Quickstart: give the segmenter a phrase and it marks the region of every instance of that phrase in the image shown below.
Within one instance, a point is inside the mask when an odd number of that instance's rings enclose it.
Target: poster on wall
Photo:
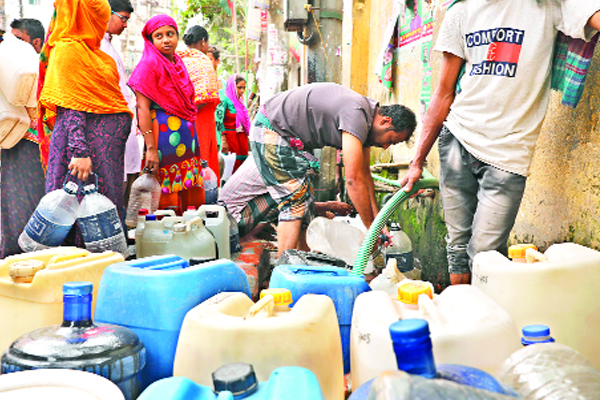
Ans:
[[[394,65],[394,53],[395,41],[394,41],[397,31],[399,13],[398,9],[392,14],[388,20],[375,66],[375,73],[379,78],[380,81],[389,92],[392,91],[394,79],[393,75]]]
[[[398,47],[415,46],[422,40],[431,40],[433,33],[433,9],[432,0],[407,0],[406,7],[400,17],[398,33]]]

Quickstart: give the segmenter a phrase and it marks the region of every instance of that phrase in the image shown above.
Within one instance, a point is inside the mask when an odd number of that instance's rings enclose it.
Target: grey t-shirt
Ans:
[[[372,126],[374,117],[378,103],[374,100],[361,95],[343,86],[333,83],[312,83],[278,94],[267,101],[264,106],[264,111],[274,129],[283,137],[295,137],[301,139],[306,150],[331,146],[338,149],[342,149],[342,132],[345,131],[357,137],[363,144],[368,145],[367,138]]]

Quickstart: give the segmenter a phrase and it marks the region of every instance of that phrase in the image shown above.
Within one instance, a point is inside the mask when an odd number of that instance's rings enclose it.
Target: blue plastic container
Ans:
[[[141,392],[140,372],[145,366],[145,349],[138,336],[130,330],[119,326],[104,324],[94,324],[91,317],[92,291],[92,282],[68,282],[63,285],[63,293],[64,307],[62,324],[39,329],[24,335],[13,343],[3,354],[1,362],[1,373],[5,374],[20,371],[38,369],[71,369],[89,372],[105,377],[117,385],[127,400],[136,399]]]
[[[237,399],[264,400],[324,400],[324,396],[315,375],[310,370],[300,367],[280,367],[273,371],[268,381],[258,383],[251,365],[243,363],[236,363],[223,366],[213,373],[213,387],[202,386],[185,377],[175,377],[163,379],[150,385],[140,396],[139,400],[230,400]]]
[[[96,307],[95,320],[103,322],[107,322],[126,327],[137,333],[147,349],[147,363],[142,375],[142,390],[156,380],[172,376],[173,366],[177,343],[183,319],[188,311],[207,299],[221,292],[242,292],[250,296],[249,287],[245,273],[230,260],[217,260],[189,267],[188,261],[174,255],[160,255],[114,264],[106,269],[100,283]]]
[[[414,375],[418,375],[430,379],[440,379],[452,381],[456,383],[509,396],[519,397],[515,391],[497,380],[491,375],[481,370],[467,366],[451,364],[439,364],[435,366],[428,322],[422,319],[404,319],[390,325],[390,333],[397,361],[398,369]],[[367,399],[373,380],[370,380],[358,388],[349,399],[356,400]]]
[[[308,293],[326,295],[333,299],[339,323],[344,362],[344,374],[350,373],[350,334],[354,302],[357,296],[364,292],[372,290],[361,275],[351,275],[349,271],[339,267],[321,266],[287,265],[279,265],[273,270],[269,286],[271,288],[285,288],[291,290],[293,302],[292,307],[301,296]]]

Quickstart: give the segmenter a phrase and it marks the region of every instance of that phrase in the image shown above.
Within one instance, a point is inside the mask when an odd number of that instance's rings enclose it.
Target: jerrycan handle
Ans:
[[[81,250],[68,253],[64,254],[55,255],[48,261],[47,265],[48,269],[54,269],[50,266],[66,261],[68,261],[74,259],[81,258],[85,257],[89,255],[89,251],[81,249]]]
[[[160,216],[158,215],[165,216],[176,216],[175,211],[173,210],[156,210],[154,213],[154,215]]]
[[[254,318],[262,309],[266,307],[269,317],[273,316],[274,306],[275,305],[273,295],[267,294],[250,308],[247,315],[245,319]]]
[[[205,226],[201,217],[197,216],[187,222],[187,230],[190,231],[202,229]]]
[[[425,294],[421,294],[418,298],[418,304],[420,313],[422,317],[426,319],[428,317],[435,323],[439,325],[445,324],[443,318],[437,307],[431,298]]]
[[[529,263],[542,262],[547,262],[549,261],[547,256],[540,252],[532,248],[528,248],[525,252],[526,257],[526,261],[529,265]]]

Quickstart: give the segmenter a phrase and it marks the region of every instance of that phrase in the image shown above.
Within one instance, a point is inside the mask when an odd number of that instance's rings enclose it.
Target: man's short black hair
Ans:
[[[115,13],[122,12],[126,12],[131,13],[135,10],[134,9],[130,1],[131,0],[109,0],[109,3],[112,11],[117,12]]]
[[[408,131],[409,133],[406,142],[410,139],[416,127],[417,123],[415,113],[406,106],[398,104],[393,104],[395,105],[380,106],[378,110],[379,114],[391,118],[391,123],[395,131]]]
[[[40,39],[42,46],[45,38],[45,31],[43,26],[40,21],[35,19],[24,18],[22,19],[16,19],[11,22],[10,27],[24,32],[30,37],[32,41],[35,39]]]

